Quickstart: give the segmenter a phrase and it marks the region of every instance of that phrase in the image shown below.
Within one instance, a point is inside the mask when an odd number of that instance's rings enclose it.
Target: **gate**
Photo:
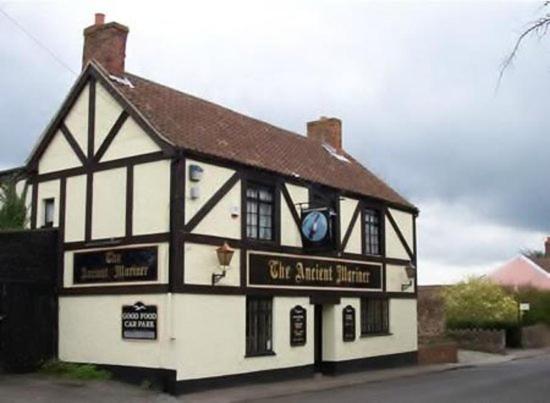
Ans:
[[[0,232],[0,365],[9,371],[18,372],[33,370],[42,362],[56,355],[57,343],[57,318],[56,275],[58,264],[58,234],[57,230],[17,231]]]

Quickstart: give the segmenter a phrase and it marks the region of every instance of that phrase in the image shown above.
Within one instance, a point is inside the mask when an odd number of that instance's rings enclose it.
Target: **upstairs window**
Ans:
[[[371,298],[365,297],[361,299],[361,335],[384,334],[389,333],[389,301],[385,298]]]
[[[365,209],[364,214],[365,224],[365,241],[365,253],[371,255],[381,255],[380,238],[380,215],[378,210],[372,209]]]
[[[247,238],[252,239],[265,240],[270,241],[274,239],[274,193],[272,188],[266,186],[254,184],[248,184],[246,192],[246,230]]]
[[[53,227],[54,223],[55,201],[56,200],[52,198],[48,198],[43,200],[43,211],[44,221],[43,226],[47,228],[52,227]]]
[[[247,297],[246,302],[246,356],[267,355],[273,354],[272,337],[272,301],[271,297]]]

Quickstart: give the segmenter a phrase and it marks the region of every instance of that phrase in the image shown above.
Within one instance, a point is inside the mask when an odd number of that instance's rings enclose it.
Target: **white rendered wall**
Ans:
[[[57,227],[59,224],[59,216],[60,194],[60,180],[51,180],[53,181],[42,182],[38,184],[38,191],[37,214],[37,228],[43,227],[45,223],[44,210],[44,199],[54,198],[54,227]]]
[[[212,209],[198,224],[192,232],[198,234],[212,235],[232,239],[241,239],[241,214],[240,210],[241,200],[241,183],[239,180],[233,187]],[[231,215],[234,208],[239,209],[239,215],[235,217]]]
[[[64,287],[76,287],[83,286],[87,287],[92,286],[109,286],[132,285],[159,284],[168,284],[169,258],[169,243],[161,243],[159,244],[125,245],[119,247],[99,248],[94,248],[82,250],[70,251],[65,252],[64,257]],[[74,274],[73,272],[74,254],[80,252],[88,252],[102,250],[112,250],[134,248],[147,247],[150,246],[158,246],[158,253],[157,257],[158,261],[158,265],[157,269],[158,277],[156,281],[143,281],[98,283],[88,284],[73,284],[73,278]],[[80,297],[75,297],[73,298],[77,299]]]
[[[309,365],[313,364],[313,306],[309,304],[309,298],[301,297],[273,297],[273,350],[277,355],[245,358],[245,329],[246,296],[203,295],[179,294],[174,296],[177,322],[174,323],[175,345],[174,357],[178,380],[193,379],[274,369]],[[307,342],[305,346],[290,347],[290,311],[295,305],[300,305],[307,309]]]
[[[116,237],[121,237],[125,235],[126,188],[126,168],[119,168],[94,173],[93,186],[92,231],[92,239],[100,239]]]
[[[102,84],[98,82],[95,89],[96,93],[95,122],[94,129],[95,127],[94,149],[96,153],[107,135],[122,112],[122,108],[118,103],[103,86]]]
[[[139,235],[144,234],[169,232],[170,228],[170,160],[149,163],[136,165],[134,168],[133,204],[133,235]]]
[[[235,172],[234,170],[227,168],[188,159],[186,162],[186,168],[185,173],[186,177],[185,184],[185,222],[187,223],[223,185]],[[195,182],[191,181],[189,177],[189,165],[198,165],[203,169],[202,180]],[[191,188],[196,186],[199,190],[199,197],[195,199],[191,198]],[[240,204],[238,204],[239,210],[240,208]]]
[[[57,171],[82,166],[80,161],[61,132],[62,131],[57,131],[41,157],[38,164],[38,173],[40,174]]]
[[[389,292],[402,292],[413,293],[415,290],[414,278],[411,285],[406,290],[402,290],[402,284],[408,284],[409,280],[406,274],[405,266],[393,265],[386,265],[386,290]]]
[[[101,160],[101,162],[113,160],[161,151],[160,149],[147,133],[130,117],[128,117],[104,155]]]
[[[385,221],[385,240],[386,256],[390,258],[396,258],[405,260],[409,260],[410,258],[405,249],[402,243],[390,222],[386,216]]]
[[[157,368],[171,368],[171,361],[168,323],[167,316],[168,294],[161,295],[129,295],[59,297],[59,356],[60,360],[71,362],[85,362],[112,365],[124,365]],[[123,305],[132,305],[139,301],[147,305],[157,305],[158,319],[157,328],[158,340],[123,340],[121,336],[121,311]]]
[[[390,299],[389,305],[390,326],[389,324],[390,335],[371,336],[361,337],[361,311],[359,298],[342,298],[340,305],[325,306],[323,314],[323,360],[330,361],[340,361],[417,351],[417,315],[415,299]],[[342,310],[348,305],[355,307],[356,321],[356,340],[351,342],[344,342],[342,332]]]
[[[394,209],[390,208],[388,210],[391,214],[406,241],[407,244],[411,251],[414,250],[413,233],[413,215],[409,213]]]
[[[188,284],[211,285],[212,273],[221,273],[216,251],[219,246],[211,245],[198,244],[186,242],[184,248],[184,282]],[[217,283],[220,286],[240,286],[240,250],[236,248],[228,270],[226,272],[226,276]]]
[[[65,242],[84,241],[85,231],[85,217],[86,195],[86,175],[80,175],[67,178],[66,185],[65,228]]]
[[[86,84],[69,112],[65,118],[64,123],[75,139],[83,153],[87,156],[88,142],[88,123],[89,101],[89,84]]]

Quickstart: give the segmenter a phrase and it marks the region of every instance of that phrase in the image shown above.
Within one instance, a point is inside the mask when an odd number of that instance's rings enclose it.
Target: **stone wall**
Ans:
[[[449,341],[451,342],[442,342],[430,345],[425,345],[419,346],[418,355],[418,364],[423,365],[437,364],[446,363],[454,363],[458,362],[458,355],[457,346],[455,342]]]
[[[550,326],[543,324],[538,324],[533,326],[523,327],[522,330],[522,348],[535,348],[550,347]]]
[[[452,338],[458,344],[458,348],[463,349],[480,351],[492,353],[505,353],[506,339],[505,331],[503,330],[466,329],[461,329],[459,330],[448,330],[447,332],[448,336]]]

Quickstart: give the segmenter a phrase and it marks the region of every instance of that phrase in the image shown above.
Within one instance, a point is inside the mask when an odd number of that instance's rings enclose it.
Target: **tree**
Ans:
[[[522,249],[520,252],[522,255],[528,258],[541,258],[545,257],[545,252],[543,251],[538,250],[534,249]]]
[[[512,49],[512,50],[504,60],[501,66],[498,81],[499,85],[506,70],[513,62],[516,57],[523,42],[530,36],[536,36],[540,38],[546,35],[550,27],[550,12],[547,12],[550,6],[550,1],[545,1],[540,9],[545,11],[542,16],[528,24],[526,29],[519,35]]]
[[[485,278],[473,277],[465,281],[445,289],[443,294],[447,319],[447,324],[449,328],[501,328],[510,326],[517,323],[518,308],[516,301],[510,296],[506,292],[503,288]]]
[[[25,227],[27,218],[26,197],[27,190],[26,186],[21,195],[18,195],[16,188],[16,177],[14,176],[0,183],[0,230],[21,229]]]

